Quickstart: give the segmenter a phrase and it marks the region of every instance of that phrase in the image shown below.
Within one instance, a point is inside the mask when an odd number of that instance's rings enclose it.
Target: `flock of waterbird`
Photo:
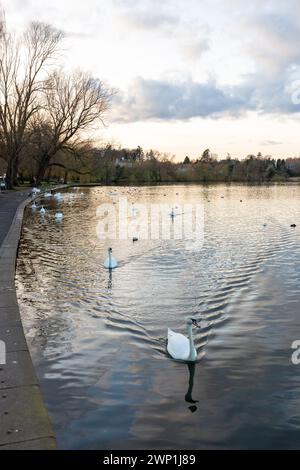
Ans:
[[[193,318],[189,318],[186,323],[187,327],[187,337],[179,333],[176,333],[169,328],[167,332],[167,350],[170,356],[177,361],[190,362],[196,362],[197,358],[197,351],[194,344],[192,330],[193,326],[197,328],[201,328],[197,320]],[[118,267],[118,263],[112,254],[112,248],[108,247],[108,255],[104,262],[104,268],[112,270]],[[31,206],[33,210],[39,210],[40,215],[43,216],[46,214],[46,210],[43,205],[39,206],[36,203],[35,199],[41,191],[35,187],[32,191],[32,195],[34,200]],[[63,195],[59,192],[52,193],[52,191],[43,193],[44,198],[53,198],[58,202],[63,201]],[[131,216],[134,217],[139,213],[133,202],[130,209],[131,213]],[[64,216],[62,212],[56,212],[54,216],[56,221],[62,221]],[[171,210],[170,216],[172,220],[178,215],[175,210],[177,206]],[[106,194],[111,197],[115,197],[119,194],[115,191],[110,191]],[[133,237],[132,241],[134,242],[138,241],[138,237]],[[291,224],[291,228],[297,228],[296,224]],[[132,189],[128,191],[134,192],[137,189]],[[224,200],[224,195],[220,197]],[[266,223],[262,226],[267,227]],[[84,195],[84,193],[80,193],[80,195]],[[242,199],[239,203],[243,203]]]
[[[197,361],[198,352],[194,344],[192,327],[201,328],[197,320],[193,318],[189,318],[186,323],[187,329],[187,337],[180,333],[176,333],[168,327],[167,334],[167,350],[170,356],[176,361],[192,363]],[[112,248],[108,247],[108,255],[104,262],[104,267],[110,271],[118,267],[118,263],[112,254]],[[134,217],[139,213],[133,202],[130,209],[131,216]],[[176,207],[171,209],[170,217],[173,220],[178,214],[175,209],[178,209],[177,205]],[[111,191],[106,195],[114,197],[118,194],[114,191]],[[133,237],[133,242],[138,241],[138,237]]]
[[[167,351],[172,358],[177,361],[192,363],[197,361],[198,352],[194,344],[192,327],[201,328],[199,322],[193,318],[189,318],[186,323],[187,329],[187,337],[168,328],[167,333]],[[111,270],[116,268],[118,265],[117,261],[112,255],[112,248],[108,248],[108,256],[104,263],[104,267]],[[169,214],[172,220],[178,215],[176,212],[177,207],[171,209],[171,213]],[[138,211],[132,202],[131,213],[133,217],[137,215]],[[107,194],[110,196],[117,196],[117,192],[113,191]],[[291,224],[291,228],[296,228],[297,224]],[[268,227],[265,222],[262,227]],[[139,238],[133,238],[133,241],[137,241]],[[225,199],[225,197],[221,195],[221,199]],[[243,203],[242,198],[239,203]]]
[[[35,199],[41,192],[41,190],[37,188],[33,188],[31,194],[34,199],[32,204],[31,206],[32,210],[39,210],[39,212],[41,216],[45,216],[46,212],[46,210],[43,205],[40,206],[36,204],[36,200]],[[48,199],[53,197],[57,202],[59,202],[63,200],[63,196],[60,192],[54,193],[50,192],[46,192],[42,194],[43,198],[44,198]],[[55,220],[57,221],[61,221],[64,217],[62,212],[56,212],[54,216]]]
[[[180,333],[176,333],[170,329],[167,330],[167,350],[171,357],[177,361],[192,362],[196,362],[197,358],[197,351],[194,344],[192,332],[192,326],[200,328],[200,326],[196,319],[187,319],[187,328],[188,338]],[[41,193],[41,189],[33,188],[32,193],[33,202],[31,206],[33,211],[38,211],[42,218],[47,212],[43,205],[37,205],[36,200],[37,196]],[[118,267],[118,263],[112,254],[112,248],[108,247],[108,255],[104,262],[104,268],[111,270]],[[43,198],[48,199],[52,198],[59,202],[61,202],[64,198],[60,192],[54,192],[52,191],[41,194]],[[138,211],[133,202],[130,209],[132,217],[138,216]],[[62,221],[64,216],[62,212],[56,212],[54,216],[56,221]],[[170,216],[173,220],[177,215],[173,207],[170,214]],[[114,197],[119,194],[115,191],[111,191],[106,195]],[[133,237],[132,239],[133,243],[138,241],[138,237]]]

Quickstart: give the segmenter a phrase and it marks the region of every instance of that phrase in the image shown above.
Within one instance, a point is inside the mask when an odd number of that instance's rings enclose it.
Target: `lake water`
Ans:
[[[21,312],[31,352],[57,436],[59,449],[252,449],[300,448],[300,367],[292,364],[292,343],[300,338],[300,185],[265,186],[219,185],[205,186],[187,185],[129,188],[79,188],[66,191],[62,202],[44,200],[47,211],[44,219],[30,208],[26,210],[17,266],[16,282]],[[185,240],[99,240],[96,229],[99,219],[96,210],[104,201],[118,207],[118,195],[126,196],[129,202],[151,204],[168,203],[172,206],[188,203],[204,205],[204,244],[201,249],[187,250]],[[167,327],[186,334],[186,321],[190,316],[201,320],[201,329],[194,331],[195,344],[199,353],[199,361],[193,365],[175,362],[166,353]],[[102,267],[109,245],[120,266],[111,273]],[[58,208],[65,214],[61,224],[53,220]],[[290,228],[295,222],[299,227]]]

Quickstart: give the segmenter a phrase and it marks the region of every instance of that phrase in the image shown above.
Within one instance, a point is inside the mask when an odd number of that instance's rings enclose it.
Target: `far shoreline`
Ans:
[[[293,182],[289,179],[285,181],[270,181],[256,182],[234,181],[221,181],[199,182],[170,182],[148,183],[137,183],[125,184],[117,183],[119,184],[107,183],[106,184],[100,183],[68,183],[68,187],[146,187],[177,186],[195,186],[204,187],[218,185],[224,185],[228,186],[232,185],[255,186],[272,186],[290,184],[300,184],[300,177],[298,178],[293,178]]]
[[[87,182],[69,182],[60,185],[60,189],[63,190],[73,188],[104,187],[118,187],[122,188],[127,187],[148,187],[193,186],[203,187],[218,186],[224,185],[229,187],[233,185],[242,186],[274,186],[295,185],[300,184],[300,177],[291,177],[285,180],[269,181],[217,181],[201,182],[197,181],[175,182],[161,182],[155,183],[151,182],[135,183],[121,183],[113,184],[115,183]],[[41,184],[36,186],[42,190],[43,192],[35,197],[39,197],[43,196],[44,189],[51,190],[57,189],[58,182],[42,182]],[[27,184],[23,184],[12,189],[6,189],[5,193],[11,193],[28,190],[29,192],[34,186]]]

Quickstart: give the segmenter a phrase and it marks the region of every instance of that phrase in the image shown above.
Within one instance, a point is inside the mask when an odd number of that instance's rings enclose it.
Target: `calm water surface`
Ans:
[[[291,343],[300,337],[300,187],[295,185],[257,186],[208,186],[181,186],[116,188],[117,193],[136,203],[203,203],[205,212],[205,242],[202,250],[186,251],[184,241],[102,241],[97,238],[96,228],[99,221],[96,210],[101,203],[119,200],[108,193],[113,189],[104,187],[67,190],[61,203],[50,200],[43,201],[48,210],[44,220],[29,207],[26,211],[17,267],[17,287],[22,316],[30,348],[52,419],[60,448],[79,449],[115,449],[300,448],[300,367],[291,364]],[[201,319],[202,329],[195,331],[195,343],[199,352],[199,360],[194,367],[171,360],[166,353],[166,327],[185,333],[185,321],[190,316]],[[102,266],[109,245],[120,264],[111,276]],[[53,220],[58,208],[66,215],[60,224]],[[292,222],[299,227],[291,229]]]

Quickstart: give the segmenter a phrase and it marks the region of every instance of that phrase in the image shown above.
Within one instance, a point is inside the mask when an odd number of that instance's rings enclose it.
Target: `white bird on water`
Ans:
[[[63,213],[59,212],[55,214],[55,219],[56,221],[60,221],[62,220],[64,216],[63,217]]]
[[[108,248],[108,256],[105,260],[104,263],[104,267],[108,269],[113,269],[117,267],[118,265],[117,261],[116,260],[112,255],[112,248]]]
[[[134,218],[138,213],[138,210],[135,206],[133,202],[132,204],[131,209],[131,214]]]
[[[35,187],[33,188],[32,189],[32,194],[34,194],[34,195],[41,192],[41,190]]]
[[[40,210],[40,214],[43,215],[45,215],[46,211],[44,207],[42,206]]]
[[[176,333],[170,329],[168,329],[168,337],[167,350],[171,357],[177,360],[189,362],[195,362],[197,359],[197,351],[194,345],[193,338],[192,329],[193,325],[194,327],[201,328],[196,319],[190,318],[187,322],[188,338],[182,334]]]

